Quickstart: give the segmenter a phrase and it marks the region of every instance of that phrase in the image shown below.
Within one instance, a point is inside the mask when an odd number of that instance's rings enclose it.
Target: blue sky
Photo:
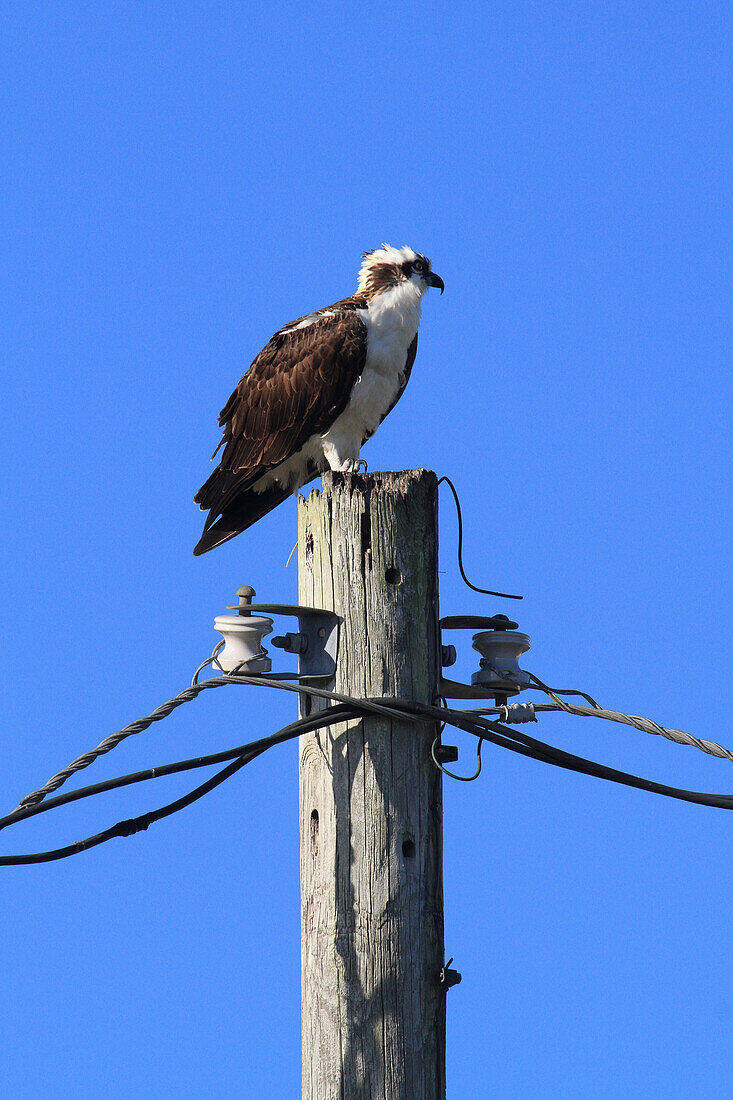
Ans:
[[[517,614],[533,645],[523,664],[549,683],[589,690],[602,704],[733,745],[725,698],[730,659],[730,13],[722,3],[437,5],[28,3],[5,6],[1,49],[3,418],[0,465],[5,523],[0,579],[4,679],[0,793],[6,810],[80,752],[180,690],[216,640],[211,624],[243,582],[269,602],[296,598],[295,505],[290,502],[221,550],[193,559],[201,518],[191,498],[208,473],[218,411],[257,350],[282,323],[351,292],[361,251],[388,240],[429,254],[447,289],[425,303],[417,364],[404,399],[365,450],[371,469],[432,468],[456,481],[466,511],[466,567],[477,584],[526,594],[518,607],[468,592],[456,572],[453,504],[442,503],[441,611]],[[715,1097],[731,1069],[730,818],[725,812],[668,801],[486,748],[484,773],[474,785],[445,783],[446,950],[464,977],[448,1000],[448,1097]],[[267,753],[202,802],[144,833],[55,864],[2,870],[5,1089],[17,1097],[298,1096],[300,1076],[297,754],[292,744]],[[258,738],[293,719],[292,701],[226,689],[203,697],[90,769],[88,781]],[[622,727],[550,715],[536,728],[538,737],[635,773],[694,789],[733,791],[731,765]],[[3,835],[3,852],[54,848],[175,797],[188,783],[178,776],[41,817]],[[470,677],[474,662],[464,651],[456,671]],[[466,772],[474,745],[460,740]]]

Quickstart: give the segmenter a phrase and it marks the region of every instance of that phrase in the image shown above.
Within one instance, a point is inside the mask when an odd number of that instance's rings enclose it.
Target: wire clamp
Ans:
[[[537,722],[534,705],[528,702],[522,703],[505,704],[499,708],[500,712],[500,721],[506,724],[521,724],[531,722]]]

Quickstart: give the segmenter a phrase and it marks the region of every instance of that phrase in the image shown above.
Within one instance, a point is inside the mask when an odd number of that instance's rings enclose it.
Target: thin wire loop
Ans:
[[[462,556],[463,532],[463,523],[461,506],[457,491],[452,481],[446,476],[442,476],[438,481],[438,486],[443,482],[447,484],[452,492],[456,508],[458,525],[458,547],[457,554],[459,570],[464,583],[472,590],[481,594],[486,594],[502,598],[517,600],[522,600],[523,596],[487,590],[476,586],[469,581],[465,573]]]
[[[433,740],[431,747],[431,758],[436,767],[445,775],[455,780],[462,782],[471,782],[477,779],[481,773],[482,767],[481,749],[484,738],[479,737],[477,748],[477,769],[473,776],[461,776],[449,770],[437,760],[435,753],[435,747],[439,740],[439,736]]]
[[[225,640],[223,639],[215,646],[211,655],[199,665],[195,672],[191,682],[191,686],[196,686],[198,682],[198,678],[202,670],[213,663],[221,650],[225,644]]]
[[[571,704],[566,704],[557,697],[561,695],[568,695],[579,696],[586,699],[593,708],[598,710],[602,709],[598,703],[589,695],[581,691],[569,689],[567,690],[551,689],[532,673],[527,672],[527,674],[536,686],[556,701],[562,708],[572,712]]]
[[[245,667],[255,661],[268,656],[268,652],[265,648],[261,646],[259,652],[241,662],[232,669],[225,670],[218,659],[218,655],[222,647],[225,643],[222,641],[216,647],[211,659],[212,665],[224,675],[233,676],[247,674],[240,671]]]

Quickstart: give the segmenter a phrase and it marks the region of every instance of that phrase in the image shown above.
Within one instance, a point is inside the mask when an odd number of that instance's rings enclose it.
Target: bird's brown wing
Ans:
[[[347,299],[302,328],[293,327],[297,322],[276,333],[255,359],[222,410],[219,421],[224,430],[221,444],[224,449],[219,465],[193,499],[203,508],[210,510],[207,527],[237,501],[261,476],[298,452],[313,434],[324,432],[345,407],[354,383],[363,369],[366,357],[366,325],[355,311],[361,303],[356,299]]]

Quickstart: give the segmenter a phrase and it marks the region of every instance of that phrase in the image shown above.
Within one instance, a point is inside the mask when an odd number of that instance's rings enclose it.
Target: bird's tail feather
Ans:
[[[229,540],[248,528],[276,507],[291,494],[291,490],[275,484],[263,492],[255,492],[251,489],[237,498],[236,504],[226,510],[216,519],[216,512],[212,511],[206,521],[202,535],[193,552],[197,556],[204,554]]]

